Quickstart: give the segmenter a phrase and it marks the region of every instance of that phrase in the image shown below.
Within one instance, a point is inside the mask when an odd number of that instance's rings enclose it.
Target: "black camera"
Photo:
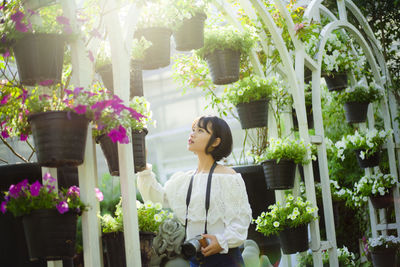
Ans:
[[[201,247],[205,247],[209,245],[209,240],[205,238],[200,235],[196,235],[195,237],[184,242],[181,247],[182,249],[182,253],[184,256],[184,257],[188,259],[196,255],[197,252],[200,252]]]

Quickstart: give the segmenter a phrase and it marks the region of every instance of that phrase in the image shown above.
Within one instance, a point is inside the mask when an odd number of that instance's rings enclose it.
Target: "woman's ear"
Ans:
[[[220,145],[221,141],[221,138],[219,137],[217,137],[214,141],[212,145],[210,146],[214,148]]]

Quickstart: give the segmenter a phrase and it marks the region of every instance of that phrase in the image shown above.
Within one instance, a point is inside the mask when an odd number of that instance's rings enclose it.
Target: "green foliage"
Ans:
[[[182,20],[183,18],[177,7],[174,4],[174,0],[163,0],[154,2],[150,1],[146,1],[142,8],[139,19],[137,24],[137,28],[140,29],[152,27],[163,27],[168,28],[172,30],[176,29],[178,21]]]
[[[287,228],[294,228],[300,226],[305,225],[316,219],[315,215],[314,215],[317,210],[317,207],[312,207],[309,201],[305,201],[300,197],[295,198],[290,194],[285,197],[285,204],[281,204],[279,201],[275,204],[268,207],[269,212],[263,212],[255,221],[257,225],[255,230],[267,236],[273,234],[277,234],[283,230]]]
[[[174,6],[176,7],[180,14],[180,18],[181,18],[177,23],[176,27],[178,28],[179,27],[184,23],[184,19],[189,19],[196,15],[197,14],[204,14],[205,16],[205,13],[208,7],[210,0],[174,0]]]
[[[287,139],[273,138],[269,138],[269,145],[266,149],[261,156],[257,157],[256,155],[256,162],[262,162],[266,160],[276,159],[278,164],[281,159],[292,160],[297,164],[305,164],[311,161],[307,156],[312,153],[308,150],[311,150],[310,145],[306,146],[304,142],[305,141],[286,138]]]
[[[232,26],[225,26],[223,27],[219,26],[205,30],[204,37],[204,46],[196,51],[197,55],[201,57],[201,58],[205,58],[216,49],[222,50],[227,49],[235,50],[240,52],[242,58],[245,58],[250,52],[255,43],[255,35],[251,33],[250,29],[246,27],[244,31],[240,31],[236,28]]]
[[[136,202],[138,218],[139,231],[148,232],[157,232],[160,224],[167,218],[172,218],[173,214],[163,210],[160,203],[153,203],[148,201],[143,204],[138,201]],[[115,213],[114,212],[114,217],[109,214],[105,214],[102,216],[99,215],[103,233],[118,232],[123,232],[123,222],[122,201],[122,197],[120,201],[117,205]]]
[[[247,103],[259,100],[269,100],[272,95],[272,91],[277,90],[279,85],[278,80],[274,77],[270,77],[267,79],[262,78],[256,75],[252,75],[242,79],[235,83],[231,86],[226,89],[222,97],[227,99],[231,103],[236,106],[240,103]]]
[[[374,86],[372,85],[367,87],[363,86],[360,85],[350,89],[346,89],[346,91],[342,92],[338,92],[338,101],[341,103],[355,102],[362,103],[366,102],[371,103],[381,99],[382,98],[382,94],[380,90]]]
[[[366,203],[369,197],[374,196],[382,196],[389,193],[389,190],[393,188],[397,182],[395,177],[389,174],[376,173],[374,174],[366,175],[362,177],[359,181],[355,183],[355,189],[354,196],[355,200]],[[361,204],[358,205],[361,206]]]
[[[142,60],[144,59],[146,50],[152,45],[152,43],[144,38],[145,37],[141,37],[141,39],[139,40],[135,38],[133,41],[132,48],[131,58],[134,60]]]
[[[337,248],[337,252],[339,264],[339,266],[345,266],[347,267],[358,266],[355,261],[355,256],[353,252],[350,252],[346,246],[341,247],[343,248]],[[313,260],[311,251],[308,250],[307,253],[304,253],[298,254],[297,260],[298,258],[298,267],[313,266]],[[329,264],[329,254],[327,250],[323,250],[322,254],[323,264]]]

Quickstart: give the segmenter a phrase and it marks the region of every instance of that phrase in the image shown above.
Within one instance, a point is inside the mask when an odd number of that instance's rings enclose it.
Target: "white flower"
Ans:
[[[159,211],[160,210],[162,209],[162,204],[158,202],[157,203],[156,202],[154,206],[155,208],[155,209]]]
[[[150,201],[146,201],[144,204],[144,205],[146,209],[150,209],[153,208],[153,203]]]
[[[276,220],[273,224],[273,225],[275,228],[279,227],[280,223],[277,221]]]
[[[157,222],[161,222],[162,221],[162,217],[158,214],[155,214],[154,216],[154,220]]]
[[[359,157],[364,160],[365,158],[365,151],[361,150],[359,154]]]

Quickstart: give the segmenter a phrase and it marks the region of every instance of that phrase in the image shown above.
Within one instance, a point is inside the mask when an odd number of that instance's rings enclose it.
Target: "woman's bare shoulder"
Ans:
[[[215,173],[224,174],[236,174],[235,170],[232,169],[232,168],[221,165],[217,165],[216,170],[215,168]]]

